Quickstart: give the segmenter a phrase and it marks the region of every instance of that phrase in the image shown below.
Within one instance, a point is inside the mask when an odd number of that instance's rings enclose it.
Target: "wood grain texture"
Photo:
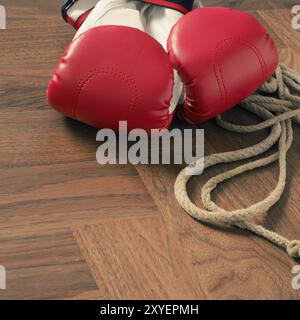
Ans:
[[[0,240],[2,235],[9,235],[12,230],[16,233],[29,234],[43,229],[47,230],[84,223],[88,223],[125,217],[133,217],[150,216],[158,214],[156,207],[139,178],[131,167],[117,166],[100,166],[94,161],[82,161],[64,164],[18,167],[0,169],[3,181],[0,187]]]
[[[73,30],[60,19],[61,0],[3,0],[8,16],[7,30],[0,31],[1,47],[0,74],[0,263],[6,267],[8,274],[7,291],[0,291],[0,299],[48,299],[109,299],[118,298],[161,299],[213,299],[300,299],[300,292],[291,289],[291,268],[296,263],[268,242],[253,235],[235,229],[211,227],[194,221],[177,205],[173,191],[173,185],[180,166],[137,166],[137,172],[133,166],[99,166],[95,159],[97,144],[95,140],[97,130],[65,118],[48,107],[45,98],[47,83],[63,51],[73,35]],[[297,2],[290,0],[204,0],[205,5],[219,5],[251,11],[268,29],[281,50],[281,60],[300,72],[300,32],[291,29],[290,7]],[[288,185],[281,201],[263,219],[264,224],[290,238],[299,238],[299,209],[300,175],[298,163],[300,154],[300,129],[295,127],[295,142],[288,156]],[[222,184],[214,194],[214,199],[227,209],[237,208],[261,199],[269,192],[276,182],[277,168],[273,165]],[[245,136],[225,132],[212,122],[204,123],[206,154],[231,150],[252,144],[262,139],[266,131]],[[198,204],[201,185],[207,178],[229,167],[220,166],[191,181],[189,188],[193,200]],[[245,124],[257,120],[237,108],[225,115],[228,119]],[[182,123],[175,121],[174,127],[185,128]]]
[[[264,240],[247,233],[238,230],[226,228],[217,228],[198,223],[187,215],[183,211],[175,201],[172,187],[176,177],[177,171],[172,171],[158,166],[156,167],[139,167],[138,169],[163,215],[170,241],[171,254],[178,259],[185,262],[185,266],[193,279],[194,286],[208,299],[268,299],[299,298],[299,293],[291,288],[291,276],[290,271],[295,262],[287,258],[286,254]],[[260,197],[259,190],[256,194],[251,188],[251,196],[243,190],[236,192],[242,187],[238,182],[228,188],[224,187],[224,192],[217,191],[216,202],[230,209],[229,203],[248,204],[249,200],[253,201],[252,195]],[[284,224],[290,236],[292,233],[288,226],[293,217],[289,220],[285,217]],[[192,184],[189,188],[193,188],[197,182],[198,189],[204,176]],[[195,187],[193,194],[193,199],[199,199],[199,193]],[[246,187],[253,183],[257,187],[256,183],[248,180]],[[293,228],[295,234],[299,231]]]
[[[60,299],[66,297],[71,297],[85,291],[96,290],[97,286],[83,257],[69,229],[58,229],[52,232],[37,233],[31,236],[14,236],[2,237],[0,241],[0,262],[5,266],[7,274],[7,290],[0,290],[0,299]]]
[[[217,228],[198,223],[185,214],[175,200],[173,188],[175,180],[180,168],[175,166],[138,166],[137,170],[162,213],[168,233],[173,242],[174,255],[180,252],[189,269],[195,283],[200,285],[206,298],[237,299],[300,299],[300,292],[291,289],[291,269],[297,262],[287,257],[285,253],[266,241],[246,232],[228,228]],[[280,202],[271,209],[268,215],[264,215],[262,222],[271,229],[283,234],[291,239],[299,239],[300,216],[299,209],[300,172],[298,163],[300,158],[300,128],[295,128],[295,140],[293,146],[288,155],[288,169],[287,188]],[[230,210],[247,206],[265,197],[275,185],[278,172],[275,164],[266,168],[247,173],[236,179],[223,183],[213,194],[214,199],[220,206]],[[300,41],[300,33],[290,28],[290,10],[261,10],[254,13],[275,37],[281,49],[281,61],[300,72],[300,60],[299,51],[297,47]],[[206,154],[228,151],[252,145],[259,141],[265,136],[266,132],[244,135],[227,132],[217,126],[214,122],[210,121],[198,127],[205,130],[205,148]],[[188,187],[191,198],[197,205],[201,206],[200,195],[201,186],[208,178],[229,168],[229,164],[210,169],[200,177],[193,178]],[[257,120],[248,113],[237,108],[224,115],[230,121],[243,124],[252,123]],[[182,129],[188,127],[178,122],[173,125]],[[247,8],[227,2],[232,7]]]
[[[1,4],[6,6],[8,19],[7,30],[0,32],[1,44],[0,78],[0,263],[6,267],[8,274],[7,284],[8,290],[0,293],[0,298],[34,299],[39,298],[44,299],[48,298],[101,299],[96,284],[70,230],[71,227],[87,223],[158,216],[159,212],[134,168],[130,166],[99,166],[96,161],[96,136],[97,130],[65,118],[47,106],[45,96],[48,81],[65,47],[73,36],[73,30],[61,20],[60,11],[61,0],[51,1],[35,1],[5,1]]]
[[[103,295],[115,299],[184,299],[203,298],[203,296],[193,292],[193,286],[191,286],[191,277],[187,269],[181,267],[173,257],[170,245],[172,242],[165,228],[163,219],[155,217],[151,218],[132,219],[91,225],[79,226],[73,228],[74,235],[77,240],[97,282],[99,288]]]

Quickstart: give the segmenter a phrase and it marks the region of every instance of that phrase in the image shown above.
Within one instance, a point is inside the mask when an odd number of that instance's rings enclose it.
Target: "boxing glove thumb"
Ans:
[[[178,72],[184,84],[185,90],[185,100],[182,106],[177,108],[180,117],[189,123],[196,124],[210,119],[231,108],[253,93],[272,75],[278,64],[278,51],[270,36],[254,16],[245,12],[218,7],[196,9],[182,17],[172,29],[168,41],[168,48],[169,56],[173,66]]]

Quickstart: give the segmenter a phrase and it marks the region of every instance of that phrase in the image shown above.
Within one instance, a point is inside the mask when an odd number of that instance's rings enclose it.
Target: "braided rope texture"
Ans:
[[[300,125],[300,75],[281,63],[277,68],[275,74],[254,94],[242,102],[240,106],[258,116],[262,120],[259,124],[243,126],[226,122],[219,115],[216,119],[217,124],[226,130],[241,133],[255,132],[267,128],[271,128],[268,137],[255,145],[234,151],[209,155],[205,160],[205,169],[221,163],[230,163],[247,159],[249,162],[217,175],[208,180],[202,188],[201,195],[203,209],[196,206],[189,197],[186,186],[192,175],[189,173],[197,171],[197,161],[191,164],[179,173],[174,186],[176,199],[185,211],[194,218],[202,222],[218,225],[226,224],[250,231],[270,241],[285,250],[292,258],[300,258],[300,240],[290,240],[275,232],[268,230],[264,226],[250,222],[250,220],[268,211],[273,205],[279,201],[285,189],[286,183],[287,159],[287,153],[293,142],[293,130],[292,123]],[[248,171],[269,165],[278,161],[279,172],[277,185],[271,193],[263,200],[248,207],[232,211],[228,211],[218,207],[211,197],[212,191],[221,183]],[[273,147],[277,148],[274,153],[254,161],[251,158],[261,155]]]

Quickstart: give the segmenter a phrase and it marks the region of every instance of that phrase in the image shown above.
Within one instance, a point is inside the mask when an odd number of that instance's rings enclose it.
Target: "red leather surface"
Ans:
[[[74,22],[73,26],[75,30],[78,30],[89,15],[93,9],[92,7],[91,9],[90,9],[80,16],[76,21],[77,22]]]
[[[153,128],[159,129],[167,127],[173,118],[169,113],[169,108],[173,86],[173,70],[167,54],[160,44],[151,37],[138,29],[120,26],[101,26],[91,29],[72,42],[65,52],[48,86],[47,98],[50,105],[57,110],[67,116],[99,128],[111,128],[117,131],[119,121],[128,120],[128,129],[142,128],[148,131]]]
[[[93,9],[92,7],[91,9],[90,9],[84,13],[75,21],[70,17],[68,15],[66,18],[67,22],[76,30],[78,30],[83,23],[89,15]]]
[[[69,16],[66,16],[66,21],[72,26],[74,26],[75,21]]]
[[[189,123],[194,124],[208,120],[236,105],[258,89],[271,75],[278,65],[278,51],[273,41],[259,22],[251,15],[247,13],[224,8],[215,7],[197,9],[184,16],[172,29],[168,42],[169,57],[172,63],[178,71],[185,85],[185,104],[178,109],[180,117]]]
[[[183,13],[186,13],[190,11],[189,9],[179,3],[176,3],[176,1],[162,0],[138,0],[144,2],[149,3],[160,6],[174,9]],[[187,0],[187,6],[190,6],[192,9],[193,3],[193,1]],[[183,2],[184,4],[184,1]]]

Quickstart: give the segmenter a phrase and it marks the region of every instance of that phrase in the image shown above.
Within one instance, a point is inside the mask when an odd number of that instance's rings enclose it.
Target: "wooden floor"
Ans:
[[[0,290],[0,299],[134,299],[176,299],[300,299],[300,292],[291,288],[291,269],[297,262],[288,258],[284,252],[262,239],[240,230],[214,228],[198,223],[185,214],[177,204],[173,192],[173,185],[180,168],[176,166],[99,166],[95,159],[97,144],[95,140],[96,130],[64,118],[49,108],[45,100],[47,82],[73,32],[61,19],[59,14],[60,0],[9,0],[0,2],[7,8],[8,22],[7,31],[0,31],[1,46],[0,77],[0,262],[7,269],[7,290]],[[223,5],[252,11],[270,31],[281,50],[281,60],[300,72],[300,31],[291,30],[291,8],[298,1],[284,0],[215,0],[207,0],[205,5]],[[280,203],[273,208],[265,219],[264,224],[292,239],[300,237],[300,165],[300,129],[295,127],[295,142],[289,154],[288,186]],[[218,203],[228,209],[243,206],[262,198],[276,184],[277,170],[275,165],[245,175],[229,183],[225,183],[214,195]],[[225,132],[212,122],[204,124],[206,153],[229,150],[252,144],[263,137],[257,133],[246,137]],[[219,168],[211,170],[189,184],[193,198],[198,204],[200,187],[206,178],[218,172]],[[226,116],[246,122],[249,116],[236,109]],[[175,126],[184,126],[175,122]]]

